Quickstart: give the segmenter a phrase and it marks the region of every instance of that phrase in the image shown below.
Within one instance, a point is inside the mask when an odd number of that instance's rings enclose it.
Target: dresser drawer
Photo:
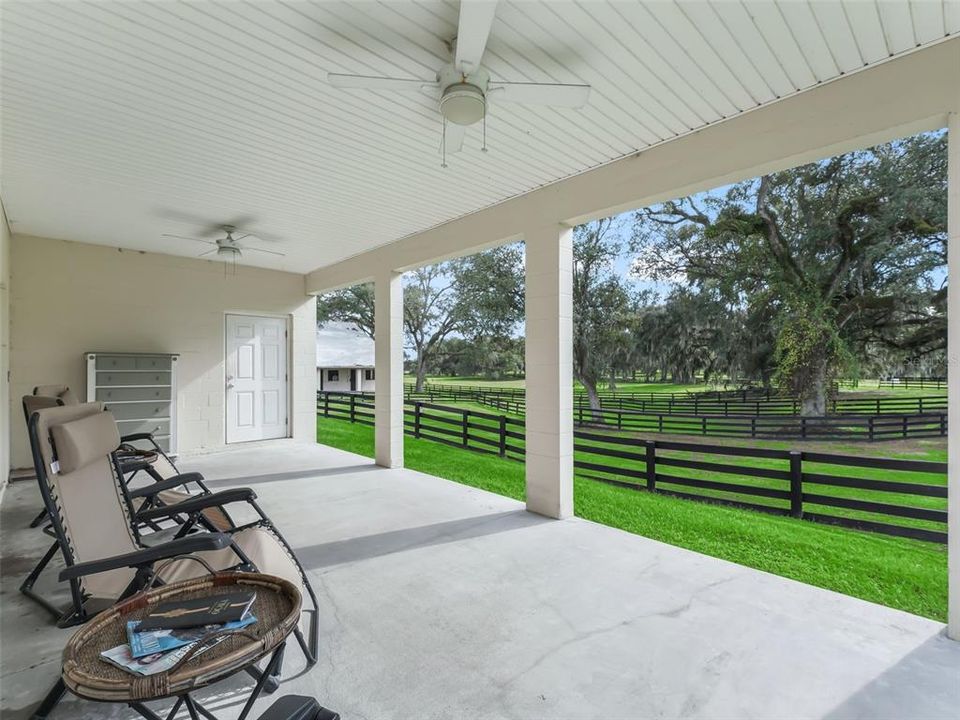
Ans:
[[[169,420],[171,409],[171,403],[169,401],[160,403],[151,402],[133,403],[121,403],[113,404],[107,403],[107,409],[111,411],[117,420],[131,420],[136,419],[147,420],[158,419]]]
[[[168,436],[170,433],[170,420],[117,420],[118,428],[121,435],[129,435],[137,433],[151,433],[156,436]]]
[[[163,387],[97,387],[96,392],[96,400],[107,402],[154,401],[169,401],[171,397],[171,389],[168,385]]]
[[[170,372],[142,372],[138,371],[116,372],[105,372],[97,371],[96,376],[96,382],[97,388],[124,386],[162,386],[169,387],[171,383]]]
[[[94,368],[99,371],[106,370],[132,371],[139,370],[160,370],[169,371],[172,366],[172,358],[168,356],[139,356],[107,355],[97,354]]]

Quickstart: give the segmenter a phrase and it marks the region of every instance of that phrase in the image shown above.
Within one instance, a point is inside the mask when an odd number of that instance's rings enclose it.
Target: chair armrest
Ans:
[[[141,521],[168,517],[179,514],[187,514],[200,511],[210,507],[220,506],[235,502],[247,502],[257,499],[254,491],[248,488],[234,488],[210,494],[197,496],[175,504],[146,509],[137,514],[137,519]]]
[[[154,483],[131,489],[129,494],[131,498],[150,497],[164,491],[169,490],[192,483],[199,483],[203,480],[203,476],[199,473],[195,472],[189,472],[176,475]]]
[[[121,443],[127,443],[145,440],[148,440],[156,445],[154,438],[152,433],[134,433],[127,435],[121,436]]]
[[[228,547],[231,542],[230,536],[221,533],[197,533],[161,545],[115,556],[73,565],[62,570],[59,576],[60,580],[64,581],[121,568],[136,567],[150,565],[158,561],[202,551],[218,550]]]

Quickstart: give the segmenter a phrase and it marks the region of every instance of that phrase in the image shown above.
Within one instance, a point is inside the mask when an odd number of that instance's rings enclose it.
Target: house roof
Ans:
[[[342,368],[353,367],[372,368],[374,364],[374,341],[352,324],[343,322],[328,322],[317,328],[316,345],[317,368]]]

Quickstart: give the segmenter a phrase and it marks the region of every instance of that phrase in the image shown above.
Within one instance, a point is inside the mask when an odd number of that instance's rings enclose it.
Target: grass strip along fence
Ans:
[[[938,543],[946,543],[946,463],[771,449],[749,448],[642,439],[585,426],[575,430],[575,471],[580,477],[622,487],[839,526]],[[522,419],[416,401],[405,403],[404,418],[405,434],[450,446],[518,461],[524,461],[525,427]],[[318,413],[326,417],[367,425],[374,425],[374,404],[368,396],[323,393],[318,396]]]

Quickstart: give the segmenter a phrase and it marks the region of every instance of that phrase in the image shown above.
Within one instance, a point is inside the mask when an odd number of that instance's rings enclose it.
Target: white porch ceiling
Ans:
[[[424,95],[334,89],[324,81],[327,71],[430,79],[449,56],[446,44],[456,33],[458,2],[419,2],[40,2],[4,0],[2,6],[2,170],[0,192],[14,232],[188,256],[200,255],[205,245],[160,237],[164,233],[191,235],[203,221],[223,221],[245,214],[256,219],[253,228],[280,239],[263,247],[287,253],[285,258],[248,252],[242,262],[303,273],[436,225],[960,32],[960,0],[758,0],[622,2],[499,2],[484,61],[495,80],[588,83],[594,88],[586,108],[566,110],[504,104],[491,105],[487,128],[488,153],[480,153],[479,127],[469,129],[464,149],[441,170],[438,152],[440,122],[433,101]]]

